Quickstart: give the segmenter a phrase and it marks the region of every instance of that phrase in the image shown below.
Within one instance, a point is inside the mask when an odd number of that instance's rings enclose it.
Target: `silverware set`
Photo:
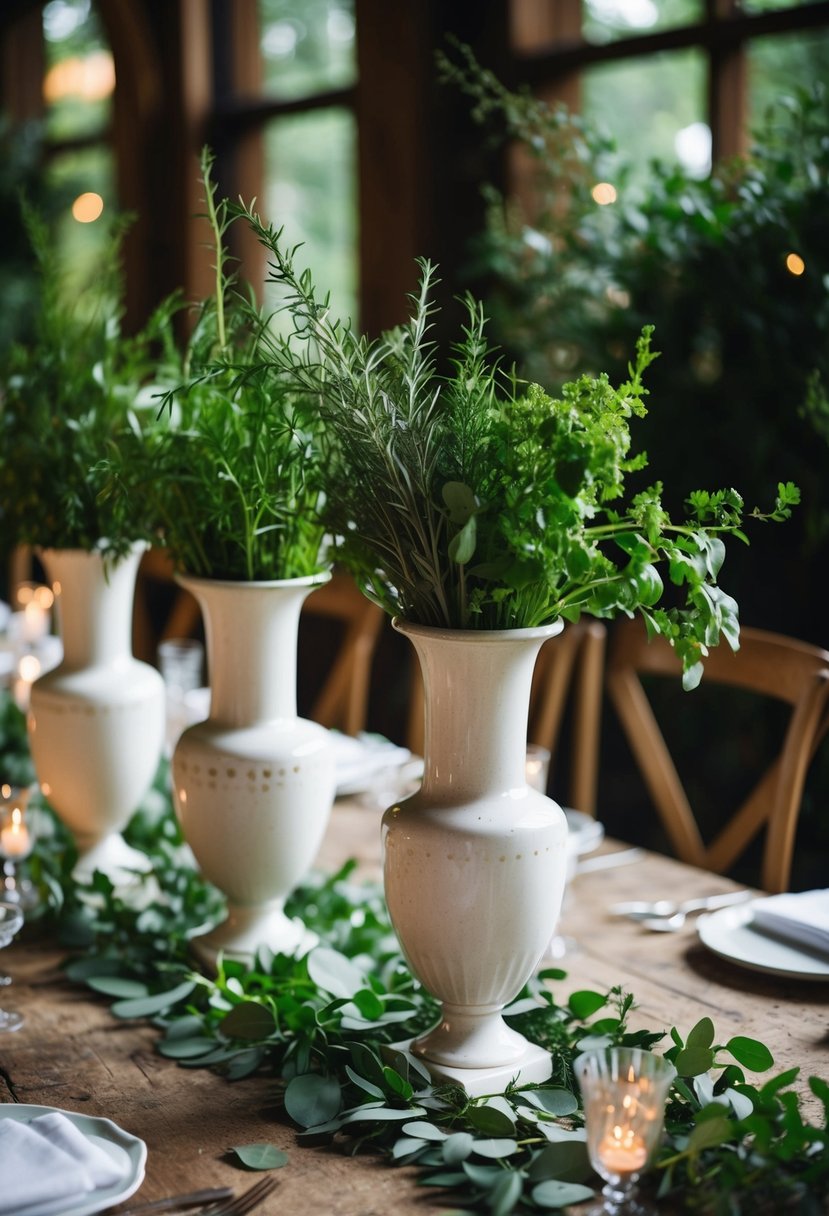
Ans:
[[[670,900],[640,901],[630,901],[611,905],[610,912],[615,915],[626,917],[635,921],[650,931],[661,932],[678,932],[685,924],[688,916],[697,913],[710,911],[745,902],[755,897],[753,892],[746,890],[740,890],[732,892],[685,900],[679,902]]]
[[[244,1192],[236,1196],[232,1188],[217,1188],[187,1193],[135,1205],[120,1212],[116,1216],[153,1216],[157,1214],[199,1209],[197,1216],[245,1216],[256,1208],[276,1189],[277,1180],[270,1176],[265,1176]]]

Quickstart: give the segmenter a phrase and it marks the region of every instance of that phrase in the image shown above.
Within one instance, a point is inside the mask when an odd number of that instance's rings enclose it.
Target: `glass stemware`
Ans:
[[[4,784],[0,788],[0,860],[2,864],[2,883],[0,887],[0,899],[8,903],[17,904],[24,910],[34,905],[35,897],[31,883],[20,877],[17,866],[29,856],[33,849],[36,835],[33,816],[28,811],[28,804],[36,785],[19,788]]]
[[[8,945],[23,925],[24,917],[20,908],[13,904],[0,902],[0,949]],[[24,1018],[20,1013],[0,1009],[0,1032],[11,1032],[19,1030],[24,1025]],[[11,982],[10,977],[5,977],[3,982],[7,984]]]
[[[671,1083],[677,1073],[670,1062],[654,1053],[637,1048],[611,1047],[584,1054],[575,1061],[575,1070],[581,1086],[584,1107],[588,1152],[592,1166],[605,1181],[603,1191],[604,1205],[597,1211],[610,1214],[635,1213],[645,1211],[636,1200],[638,1180],[649,1164],[658,1145],[664,1121],[665,1104]]]

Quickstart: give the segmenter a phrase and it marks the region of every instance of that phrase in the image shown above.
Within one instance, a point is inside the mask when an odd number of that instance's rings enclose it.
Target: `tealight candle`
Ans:
[[[616,1125],[610,1134],[605,1135],[596,1147],[597,1156],[608,1171],[621,1175],[640,1172],[647,1161],[648,1151],[643,1137],[629,1129]]]
[[[30,833],[23,819],[23,813],[19,807],[13,807],[9,821],[0,831],[0,854],[9,859],[21,859],[27,856],[31,850],[32,844]]]

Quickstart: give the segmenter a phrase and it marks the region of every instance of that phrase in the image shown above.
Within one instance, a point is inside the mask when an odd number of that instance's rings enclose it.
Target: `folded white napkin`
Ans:
[[[752,923],[758,928],[792,943],[822,954],[829,954],[829,888],[793,894],[787,893],[771,896],[755,902],[752,906]]]
[[[54,1111],[25,1123],[12,1118],[0,1119],[0,1213],[10,1216],[24,1216],[28,1208],[53,1202],[70,1203],[97,1189],[109,1187],[123,1178],[124,1172],[108,1153],[90,1140],[61,1112]]]

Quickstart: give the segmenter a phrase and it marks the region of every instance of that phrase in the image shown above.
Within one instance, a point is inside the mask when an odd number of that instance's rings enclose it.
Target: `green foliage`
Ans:
[[[352,863],[330,877],[313,876],[293,895],[290,908],[321,936],[321,944],[300,960],[262,950],[250,968],[225,959],[212,979],[193,971],[190,938],[222,915],[222,900],[193,870],[172,812],[165,769],[129,829],[129,840],[146,851],[154,866],[129,892],[117,893],[99,873],[89,885],[72,881],[73,850],[57,820],[25,865],[44,895],[44,919],[77,949],[66,965],[67,976],[111,1000],[114,1017],[149,1017],[160,1032],[158,1050],[182,1067],[212,1067],[234,1082],[261,1070],[282,1078],[284,1114],[296,1124],[298,1145],[340,1144],[350,1154],[366,1147],[380,1151],[391,1165],[415,1165],[420,1184],[447,1192],[466,1209],[522,1213],[560,1209],[591,1197],[595,1181],[587,1158],[583,1117],[572,1061],[584,1050],[616,1043],[656,1050],[665,1031],[630,1028],[634,997],[619,987],[605,993],[576,990],[561,1004],[553,994],[564,972],[541,972],[506,1012],[514,1027],[552,1052],[553,1074],[548,1082],[472,1099],[452,1086],[433,1084],[421,1061],[393,1045],[432,1025],[439,1011],[403,962],[379,888],[351,883]],[[684,1037],[674,1027],[665,1053],[679,1070],[666,1111],[666,1137],[644,1188],[687,1211],[738,1216],[743,1213],[818,1212],[829,1198],[828,1083],[811,1077],[809,1087],[825,1108],[820,1126],[804,1122],[795,1090],[796,1068],[756,1084],[743,1071],[768,1072],[774,1065],[765,1046],[739,1035],[719,1046],[711,1019],[704,1018]],[[230,1150],[246,1169],[274,1169],[286,1163],[286,1155],[274,1146],[258,1142]]]
[[[741,604],[751,599],[753,623],[823,642],[822,615],[811,593],[809,562],[825,560],[829,515],[824,476],[829,358],[829,263],[824,235],[826,190],[829,179],[829,95],[824,86],[781,96],[755,137],[749,156],[718,166],[709,179],[698,181],[673,164],[651,163],[646,189],[633,183],[633,165],[577,115],[506,88],[461,48],[442,58],[443,78],[466,93],[489,138],[520,141],[531,167],[533,211],[490,190],[488,231],[470,252],[469,277],[487,283],[486,302],[495,338],[517,359],[521,373],[550,387],[600,367],[618,378],[641,326],[658,319],[658,342],[664,356],[648,375],[652,395],[662,404],[643,421],[640,440],[660,472],[670,510],[674,509],[690,461],[703,484],[728,484],[736,476],[746,499],[762,500],[782,476],[800,485],[805,507],[786,534],[764,531],[755,554],[736,553],[731,578]],[[618,197],[613,205],[597,206],[591,192],[598,182],[612,182]],[[785,259],[792,252],[806,263],[803,275],[790,274]],[[767,596],[769,569],[788,595]]]
[[[161,528],[161,537],[177,568],[191,575],[238,580],[265,580],[307,576],[319,571],[322,530],[317,511],[323,475],[315,402],[291,386],[285,376],[270,370],[242,377],[266,320],[253,303],[251,295],[229,272],[225,239],[231,220],[226,203],[218,201],[210,175],[212,158],[206,151],[202,157],[205,206],[213,241],[215,292],[199,305],[193,330],[181,360],[170,340],[154,391],[162,401],[162,411],[131,480],[140,487],[133,499],[147,502]],[[112,488],[131,471],[121,462],[107,464]]]
[[[309,273],[298,274],[276,231],[246,213],[270,257],[270,279],[285,288],[293,329],[289,336],[261,334],[259,365],[292,375],[300,387],[317,394],[329,452],[324,517],[340,560],[353,571],[364,590],[390,613],[427,626],[492,629],[534,627],[557,619],[642,613],[652,631],[665,634],[683,660],[687,687],[699,681],[701,659],[722,636],[737,646],[737,604],[718,587],[726,534],[742,538],[743,502],[735,490],[692,493],[684,521],[675,524],[662,505],[659,482],[634,495],[626,494],[626,476],[645,467],[645,453],[632,453],[631,419],[645,416],[643,375],[655,358],[646,326],[624,381],[614,388],[605,374],[565,383],[557,399],[504,373],[487,349],[483,308],[470,296],[466,300],[468,323],[452,352],[450,375],[440,375],[431,337],[433,268],[425,261],[408,323],[372,342],[331,317],[326,300],[318,300]],[[795,486],[781,483],[773,512],[752,518],[786,519],[799,496]],[[659,567],[665,567],[671,594],[666,594]]]
[[[123,222],[115,226],[95,278],[67,303],[62,286],[65,271],[45,223],[32,207],[23,203],[24,220],[39,270],[39,297],[34,335],[7,348],[0,362],[0,531],[3,553],[19,542],[61,548],[101,549],[107,555],[123,555],[134,541],[150,538],[153,524],[140,497],[104,493],[106,478],[96,466],[106,456],[117,458],[122,469],[122,487],[130,487],[148,416],[139,392],[153,365],[154,346],[164,315],[155,315],[139,335],[130,338],[122,332],[120,248],[125,229]]]

